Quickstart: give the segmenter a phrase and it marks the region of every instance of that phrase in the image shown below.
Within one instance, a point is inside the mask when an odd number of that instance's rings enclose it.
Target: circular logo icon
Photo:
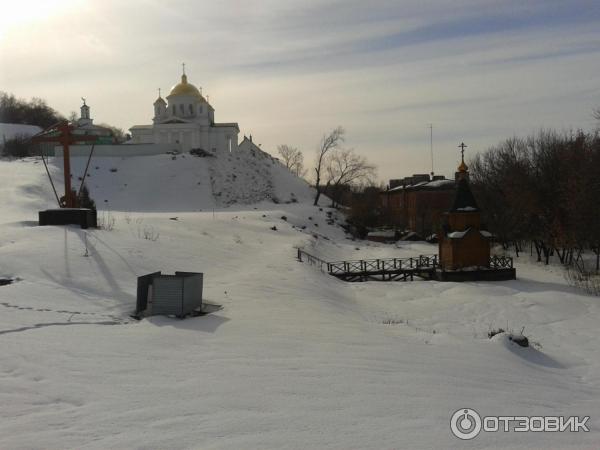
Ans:
[[[468,408],[464,408],[456,411],[451,418],[450,425],[452,433],[458,438],[464,440],[469,440],[475,438],[480,433],[482,425],[481,417],[479,415],[475,410]]]

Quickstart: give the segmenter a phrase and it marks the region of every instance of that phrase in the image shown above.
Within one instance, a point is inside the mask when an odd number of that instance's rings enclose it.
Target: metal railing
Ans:
[[[310,254],[299,248],[297,250],[298,252],[297,257],[300,262],[306,262],[314,266],[318,266],[320,270],[326,271],[324,269],[329,263],[317,257]],[[326,272],[329,272],[328,267]]]
[[[502,256],[492,255],[490,258],[490,268],[495,269],[513,269],[513,258],[508,256]]]
[[[400,271],[416,271],[426,269],[435,269],[438,265],[438,255],[421,255],[416,257],[404,258],[391,258],[379,259],[357,260],[335,261],[331,262],[323,260],[299,248],[298,251],[298,260],[302,262],[307,262],[312,265],[317,266],[323,271],[333,275],[338,275],[368,273],[378,273]]]

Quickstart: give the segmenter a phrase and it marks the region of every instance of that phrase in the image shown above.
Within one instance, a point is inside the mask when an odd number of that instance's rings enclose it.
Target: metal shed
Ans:
[[[202,305],[203,273],[191,272],[177,272],[173,275],[164,275],[159,272],[149,274],[138,277],[137,288],[137,295],[136,314],[145,316],[156,315],[173,315],[181,318],[195,312],[200,312]]]

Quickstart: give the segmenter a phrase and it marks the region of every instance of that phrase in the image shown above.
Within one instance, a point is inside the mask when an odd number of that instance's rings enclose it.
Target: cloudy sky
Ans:
[[[0,0],[0,90],[25,98],[41,97],[65,115],[79,108],[81,96],[88,98],[94,119],[127,129],[133,125],[150,123],[158,87],[167,92],[179,79],[183,61],[190,81],[203,89],[216,109],[216,121],[238,121],[242,135],[251,133],[264,149],[274,154],[278,144],[287,143],[299,147],[311,161],[321,134],[341,124],[347,130],[347,143],[378,166],[381,180],[431,171],[428,123],[433,123],[434,171],[451,176],[458,161],[458,143],[464,141],[472,155],[510,136],[530,134],[543,127],[593,129],[592,109],[600,106],[600,1],[508,0],[394,0],[221,0],[217,1],[125,0]]]

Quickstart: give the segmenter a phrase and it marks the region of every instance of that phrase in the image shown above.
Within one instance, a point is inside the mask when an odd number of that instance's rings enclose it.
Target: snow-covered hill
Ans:
[[[0,448],[89,449],[122,448],[274,449],[423,448],[595,448],[600,440],[600,348],[598,344],[599,300],[568,288],[559,272],[528,264],[517,264],[519,280],[493,283],[344,283],[294,259],[297,245],[330,259],[393,256],[401,257],[436,252],[433,245],[405,242],[399,247],[348,240],[339,226],[328,224],[328,209],[310,205],[310,188],[294,182],[272,165],[270,183],[248,187],[215,168],[226,161],[186,156],[94,160],[88,181],[107,229],[85,231],[74,227],[35,227],[36,212],[54,201],[41,163],[31,160],[0,163],[0,276],[18,280],[0,288]],[[222,310],[206,316],[183,320],[155,317],[137,322],[128,317],[135,304],[136,276],[155,271],[204,271],[204,301],[224,306]],[[457,409],[471,407],[483,415],[590,415],[590,433],[482,433],[473,442],[460,441],[450,433],[449,419]],[[519,332],[524,325],[526,334],[542,347],[522,349],[500,338],[487,339],[489,328],[511,328]],[[260,191],[277,195],[281,203],[236,204],[232,200],[252,201]],[[268,180],[261,165],[237,175],[246,180]],[[209,187],[224,193],[215,200]],[[85,162],[74,162],[79,171]]]
[[[188,154],[120,158],[116,157],[94,157],[90,165],[86,183],[99,208],[124,211],[196,211],[229,206],[233,204],[251,204],[263,201],[272,203],[277,202],[308,201],[314,196],[313,191],[305,181],[293,175],[275,159],[262,152],[240,152],[232,154],[222,154],[215,157],[200,157]],[[79,184],[87,163],[87,157],[72,158],[74,184]],[[62,174],[59,161],[55,161],[54,173],[58,183],[62,184]]]

